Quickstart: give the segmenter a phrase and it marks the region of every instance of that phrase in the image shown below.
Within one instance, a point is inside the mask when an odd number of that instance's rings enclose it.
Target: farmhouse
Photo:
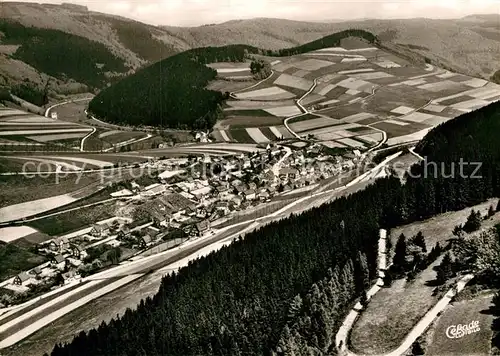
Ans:
[[[77,259],[82,260],[87,256],[87,254],[82,246],[78,245],[73,245],[71,249],[72,251],[72,256]]]
[[[54,267],[60,270],[64,270],[66,263],[65,264],[65,259],[61,254],[57,254],[59,255],[55,255],[52,259],[51,262],[53,266]]]
[[[142,236],[140,240],[141,245],[144,247],[145,247],[151,244],[153,240],[152,241],[152,237],[148,234],[147,234],[143,236]]]
[[[196,197],[196,199],[200,200],[207,197],[210,192],[211,192],[211,187],[209,186],[208,186],[195,190],[191,191],[190,193]]]
[[[196,231],[198,236],[200,236],[202,235],[210,229],[210,221],[208,220],[204,220],[196,224],[195,225]]]
[[[154,238],[155,237],[160,233],[160,230],[154,227],[150,226],[146,228],[147,232],[150,236]]]
[[[134,194],[130,191],[131,190],[126,189],[124,189],[119,191],[111,193],[110,195],[113,197],[119,197],[130,196]]]
[[[106,224],[95,224],[92,228],[89,234],[95,237],[102,237],[106,235],[109,231],[109,226]]]
[[[297,169],[286,167],[287,168],[283,168],[279,171],[279,175],[280,179],[295,179],[298,173]]]
[[[50,241],[49,245],[49,249],[55,252],[63,252],[69,248],[70,247],[68,238],[66,237],[59,237]]]
[[[244,196],[246,200],[252,200],[256,198],[256,195],[255,190],[251,189],[250,189],[243,192],[243,196]]]
[[[27,285],[33,282],[33,281],[30,275],[26,272],[22,272],[16,276],[13,281],[13,284],[21,286],[22,285]]]
[[[32,269],[31,273],[36,276],[38,276],[42,274],[42,268],[39,266],[35,267],[34,269]]]
[[[161,194],[165,192],[166,191],[166,187],[164,185],[158,184],[153,184],[153,185],[146,187],[144,191],[140,193],[142,194],[140,195],[147,196],[153,196]]]
[[[270,198],[270,194],[266,191],[263,191],[259,193],[258,196],[261,201],[265,201],[266,199]]]

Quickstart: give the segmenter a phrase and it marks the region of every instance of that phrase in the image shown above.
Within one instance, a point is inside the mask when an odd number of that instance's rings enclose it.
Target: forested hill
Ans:
[[[157,295],[140,303],[137,311],[127,311],[123,317],[88,333],[83,332],[69,345],[55,347],[52,356],[133,355],[284,355],[335,354],[332,345],[335,333],[350,306],[374,278],[375,255],[379,227],[388,228],[426,218],[442,212],[464,208],[500,194],[500,141],[496,139],[500,128],[500,103],[495,103],[440,126],[432,131],[419,147],[420,152],[438,163],[438,173],[424,175],[424,163],[413,167],[413,174],[403,186],[398,179],[392,177],[380,179],[365,190],[294,217],[271,224],[208,256],[197,260],[174,275],[164,278]],[[466,162],[485,162],[478,173],[483,179],[449,174],[450,168],[460,157]],[[473,168],[463,171],[470,174]]]
[[[376,43],[376,37],[371,33],[361,30],[348,30],[337,33],[298,47],[283,50],[277,52],[244,45],[231,45],[223,47],[208,47],[189,50],[160,61],[122,80],[118,83],[104,90],[92,100],[89,106],[91,113],[102,120],[114,123],[138,126],[142,125],[189,129],[200,129],[211,128],[221,113],[219,107],[225,97],[219,92],[205,89],[209,81],[215,79],[216,71],[205,66],[205,64],[216,62],[239,62],[244,61],[247,54],[253,54],[257,53],[278,56],[286,56],[332,46],[338,46],[341,39],[353,36],[367,39],[371,43]]]
[[[276,51],[268,51],[267,55],[274,56],[290,56],[300,54],[317,50],[324,48],[332,47],[336,47],[340,46],[341,40],[348,37],[358,37],[364,39],[368,42],[374,44],[378,44],[379,42],[378,38],[373,34],[367,31],[363,30],[353,29],[342,31],[299,46],[283,49]]]
[[[186,129],[201,129],[212,127],[220,113],[220,105],[225,97],[222,93],[205,89],[209,81],[215,79],[217,72],[205,65],[209,63],[226,61],[233,62],[243,62],[247,53],[258,53],[257,49],[250,46],[236,45],[221,47],[211,47],[189,50],[163,60],[141,70],[99,93],[89,104],[89,109],[92,114],[103,120],[119,124],[157,126]]]

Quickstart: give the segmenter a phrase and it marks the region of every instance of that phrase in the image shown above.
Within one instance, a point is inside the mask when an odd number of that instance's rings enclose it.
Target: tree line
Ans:
[[[418,147],[418,152],[439,163],[434,175],[416,178],[415,173],[425,171],[425,161],[412,167],[413,177],[408,176],[405,185],[396,177],[381,178],[364,190],[301,214],[267,225],[217,252],[191,262],[177,273],[164,278],[157,294],[140,302],[136,311],[127,310],[124,315],[87,333],[82,332],[68,345],[57,345],[51,355],[246,355],[250,354],[269,355],[316,354],[331,349],[333,333],[354,301],[362,296],[367,286],[367,280],[374,278],[379,227],[389,228],[427,218],[439,213],[461,209],[500,194],[500,142],[494,138],[500,127],[500,104],[496,103],[447,122],[431,131]],[[483,161],[480,179],[446,176],[458,157],[471,161]],[[473,149],[469,137],[474,137]]]
[[[367,31],[359,29],[349,29],[326,36],[314,41],[301,45],[289,48],[277,50],[277,51],[270,50],[266,51],[266,55],[271,56],[291,56],[330,47],[337,47],[341,45],[341,40],[350,37],[356,37],[361,38],[372,44],[379,44],[379,39],[375,35]]]

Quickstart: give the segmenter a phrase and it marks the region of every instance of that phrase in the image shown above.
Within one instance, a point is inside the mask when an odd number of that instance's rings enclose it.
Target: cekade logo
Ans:
[[[479,325],[479,321],[472,321],[472,322],[467,325],[468,324],[463,324],[453,325],[449,326],[446,330],[446,336],[451,339],[456,339],[461,338],[467,335],[480,331]]]

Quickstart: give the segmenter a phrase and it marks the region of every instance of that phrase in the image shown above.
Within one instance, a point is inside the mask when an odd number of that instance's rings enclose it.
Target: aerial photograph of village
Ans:
[[[497,0],[412,2],[327,2],[257,0],[253,5],[243,2],[168,0],[98,2],[87,0],[68,2],[48,0],[44,4],[27,1],[0,2],[0,356],[234,356],[369,356],[481,356],[500,355],[500,5]]]

